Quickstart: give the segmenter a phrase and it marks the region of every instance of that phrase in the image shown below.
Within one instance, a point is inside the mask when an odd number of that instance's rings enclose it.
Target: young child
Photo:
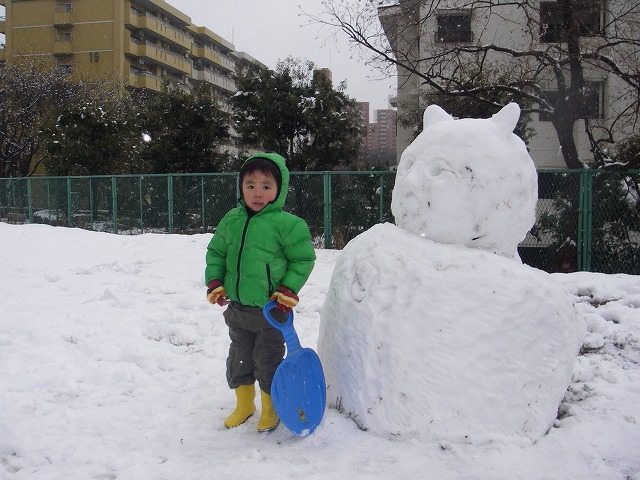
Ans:
[[[227,380],[230,388],[235,389],[237,401],[236,408],[224,422],[227,428],[235,427],[245,422],[255,411],[255,383],[257,379],[261,391],[262,411],[257,427],[260,432],[272,431],[280,423],[270,396],[272,379],[285,354],[284,340],[280,331],[270,326],[261,310],[270,299],[277,299],[276,308],[272,313],[276,320],[284,322],[287,314],[298,302],[298,293],[310,275],[315,262],[315,253],[309,229],[305,221],[282,210],[288,190],[289,174],[284,158],[277,154],[263,153],[249,157],[240,170],[240,184],[242,196],[237,207],[229,211],[220,222],[208,246],[206,257],[205,282],[207,286],[207,296],[210,304],[229,305],[224,313],[225,322],[229,328],[231,343],[227,360]]]

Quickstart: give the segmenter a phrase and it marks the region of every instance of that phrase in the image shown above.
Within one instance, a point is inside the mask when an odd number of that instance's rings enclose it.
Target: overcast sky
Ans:
[[[244,51],[269,67],[274,68],[278,60],[291,56],[312,61],[319,67],[331,68],[334,84],[347,80],[347,93],[358,101],[370,101],[372,115],[374,109],[388,108],[388,95],[395,95],[395,78],[379,80],[380,74],[364,64],[350,49],[345,37],[339,32],[335,39],[331,30],[315,25],[309,25],[309,19],[302,13],[318,14],[324,11],[320,0],[167,0],[170,4],[191,17],[193,24],[206,27],[234,44],[237,50]]]

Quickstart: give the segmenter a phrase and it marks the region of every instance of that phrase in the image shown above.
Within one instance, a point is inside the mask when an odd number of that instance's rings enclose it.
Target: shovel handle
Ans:
[[[277,300],[274,299],[268,302],[263,308],[263,313],[269,324],[280,331],[283,335],[288,352],[289,355],[301,349],[298,336],[293,326],[293,312],[291,311],[287,313],[287,319],[283,324],[276,321],[271,314],[271,310],[276,307]]]

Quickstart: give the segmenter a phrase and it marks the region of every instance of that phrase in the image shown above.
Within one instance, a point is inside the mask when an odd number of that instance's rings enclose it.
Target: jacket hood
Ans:
[[[243,163],[243,167],[252,160],[258,158],[263,158],[271,161],[279,168],[281,175],[281,182],[278,194],[275,200],[264,208],[261,212],[268,211],[281,210],[284,206],[287,195],[290,175],[284,157],[275,153],[260,153],[251,156]],[[242,191],[241,178],[238,178],[240,192]],[[246,207],[244,200],[241,195],[241,204]]]

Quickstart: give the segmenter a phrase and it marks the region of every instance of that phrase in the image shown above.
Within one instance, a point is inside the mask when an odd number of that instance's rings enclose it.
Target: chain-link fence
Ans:
[[[539,194],[536,223],[518,249],[524,262],[549,272],[591,271],[605,273],[640,274],[640,171],[612,172],[597,170],[539,171]]]
[[[0,179],[0,218],[11,223],[42,223],[124,234],[136,234],[145,232],[190,234],[212,232],[223,215],[236,204],[239,196],[236,173],[73,177],[39,177]],[[623,172],[548,170],[539,172],[538,221],[518,249],[525,263],[550,272],[566,272],[580,270],[614,273],[640,274],[640,171]],[[377,223],[393,221],[390,205],[396,172],[292,172],[285,210],[306,219],[318,248],[342,248],[348,241]]]

